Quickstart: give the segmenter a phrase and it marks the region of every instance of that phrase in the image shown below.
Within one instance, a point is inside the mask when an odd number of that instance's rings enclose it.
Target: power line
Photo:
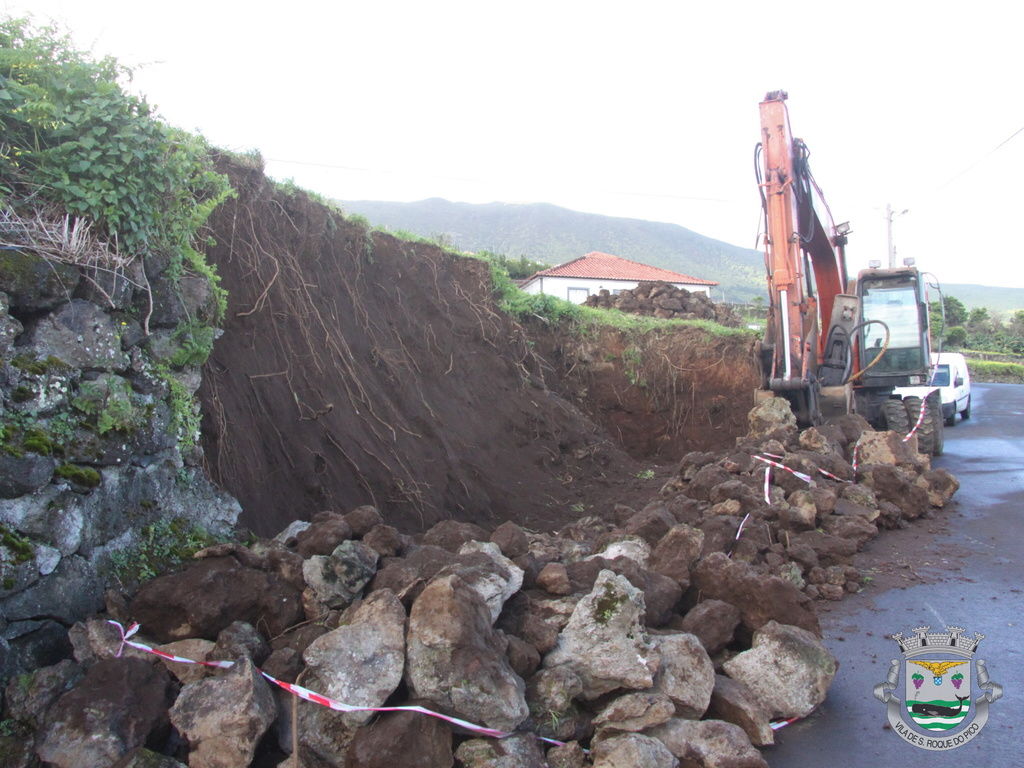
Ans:
[[[1024,126],[1022,126],[971,165],[954,176],[939,186],[935,191],[939,191],[968,173],[982,163],[1017,136],[1024,132]]]

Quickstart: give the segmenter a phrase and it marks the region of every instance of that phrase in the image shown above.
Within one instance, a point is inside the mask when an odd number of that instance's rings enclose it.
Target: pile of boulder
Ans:
[[[641,281],[636,288],[624,290],[614,295],[604,288],[598,294],[589,296],[585,303],[586,306],[617,309],[629,313],[666,319],[709,319],[726,326],[737,327],[742,324],[729,305],[715,303],[703,292],[693,292],[664,281]]]
[[[767,766],[758,748],[773,743],[772,721],[806,717],[824,700],[838,664],[821,640],[814,599],[838,599],[861,586],[851,557],[882,528],[901,526],[948,502],[958,482],[894,433],[873,431],[856,416],[800,432],[785,401],[772,398],[750,412],[751,431],[729,452],[688,454],[656,498],[639,510],[620,505],[611,520],[587,516],[554,533],[537,533],[508,522],[489,532],[469,522],[444,521],[416,538],[400,533],[369,506],[294,523],[272,540],[210,546],[187,569],[151,580],[131,596],[107,593],[107,615],[80,622],[69,633],[75,656],[9,682],[3,716],[21,732],[0,739],[5,766],[181,766],[231,768],[258,765],[370,768],[376,766],[507,768],[610,766]],[[258,671],[353,707],[419,707],[509,734],[500,739],[409,709],[388,712],[342,711],[294,697]],[[142,624],[134,639],[169,655],[199,661],[235,661],[228,669],[182,663],[122,645],[120,632],[108,619]]]

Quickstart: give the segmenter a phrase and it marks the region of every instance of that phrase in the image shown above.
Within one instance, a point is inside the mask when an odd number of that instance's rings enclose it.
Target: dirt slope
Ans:
[[[571,504],[575,492],[558,478],[580,461],[598,467],[604,462],[626,476],[632,466],[595,425],[544,386],[540,368],[520,328],[492,309],[487,265],[366,231],[300,194],[289,196],[274,188],[259,171],[224,166],[240,195],[217,211],[210,224],[218,244],[209,252],[230,295],[227,325],[205,369],[200,396],[205,414],[204,441],[212,477],[237,497],[244,507],[243,522],[259,533],[274,533],[293,519],[308,518],[322,509],[346,510],[362,503],[373,503],[397,526],[414,530],[448,516],[488,523],[513,517],[541,527]]]
[[[222,163],[239,195],[216,211],[209,224],[217,244],[208,252],[231,296],[225,330],[205,368],[200,395],[204,413],[204,443],[211,476],[243,503],[242,523],[264,535],[325,509],[345,511],[365,502],[377,505],[390,523],[406,531],[421,530],[448,516],[490,526],[511,518],[528,527],[548,530],[586,513],[608,514],[616,502],[646,503],[657,490],[638,481],[654,463],[677,459],[696,435],[699,448],[730,441],[744,428],[704,413],[706,403],[695,397],[683,408],[681,395],[693,381],[674,381],[669,389],[650,387],[636,379],[637,358],[624,353],[623,341],[588,340],[585,348],[549,332],[537,341],[493,306],[487,264],[367,230],[303,195],[277,190],[260,171]],[[737,392],[750,392],[743,373]],[[703,350],[720,361],[724,350]],[[699,430],[691,428],[700,409]]]

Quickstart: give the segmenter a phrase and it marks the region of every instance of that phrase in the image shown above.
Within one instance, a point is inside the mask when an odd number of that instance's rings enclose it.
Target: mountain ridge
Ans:
[[[713,239],[676,224],[579,212],[548,203],[510,203],[494,202],[482,204],[452,202],[437,197],[409,203],[397,203],[378,201],[339,201],[345,211],[363,216],[376,226],[407,231],[426,237],[447,236],[456,248],[473,251],[487,250],[514,258],[521,256],[553,265],[563,263],[593,251],[609,253],[627,259],[718,282],[714,297],[719,300],[723,293],[728,301],[747,301],[764,292],[763,256],[760,252]]]
[[[763,252],[723,242],[677,224],[581,212],[546,203],[462,203],[434,197],[412,202],[362,201],[337,201],[346,212],[366,217],[373,225],[393,230],[405,230],[430,239],[444,235],[451,246],[468,251],[489,251],[513,258],[524,257],[552,265],[564,263],[594,250],[720,283],[712,291],[713,299],[744,303],[766,295]],[[969,308],[983,306],[1000,313],[1024,308],[1024,289],[951,283],[943,287],[944,294],[956,296]]]

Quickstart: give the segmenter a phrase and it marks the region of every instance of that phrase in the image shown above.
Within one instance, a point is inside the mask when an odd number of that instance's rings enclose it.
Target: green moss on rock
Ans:
[[[55,474],[59,477],[77,485],[88,488],[93,488],[99,486],[101,479],[101,475],[97,469],[66,463],[57,467]]]

